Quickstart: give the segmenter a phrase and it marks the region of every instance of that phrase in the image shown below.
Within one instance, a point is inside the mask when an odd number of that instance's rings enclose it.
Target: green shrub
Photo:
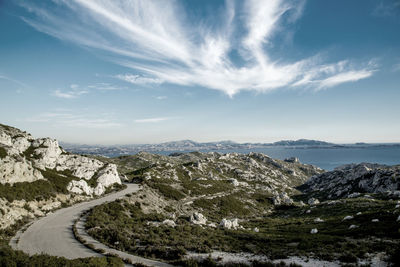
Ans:
[[[5,148],[1,147],[0,148],[0,159],[1,159],[5,158],[8,154]]]
[[[183,193],[169,185],[160,183],[150,183],[149,185],[154,188],[158,190],[161,194],[167,198],[173,199],[176,200],[180,200],[184,198],[185,196]]]
[[[21,251],[14,251],[9,247],[5,245],[0,245],[0,266],[19,266],[24,267],[35,266],[70,267],[89,267],[108,266],[119,267],[124,266],[123,261],[116,257],[97,257],[83,258],[71,260],[61,257],[51,256],[43,254],[30,256],[26,254]]]

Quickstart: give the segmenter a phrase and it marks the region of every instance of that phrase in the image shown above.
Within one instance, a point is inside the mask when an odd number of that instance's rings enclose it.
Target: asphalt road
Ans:
[[[80,215],[84,211],[106,202],[113,201],[129,193],[135,192],[139,190],[139,186],[136,184],[127,184],[127,188],[123,190],[92,201],[80,203],[70,207],[61,209],[49,214],[42,218],[36,221],[28,227],[26,231],[19,235],[19,240],[13,240],[13,247],[30,255],[44,253],[49,255],[60,256],[71,259],[95,256],[99,256],[101,255],[85,247],[74,238],[72,231],[72,226],[74,222]]]

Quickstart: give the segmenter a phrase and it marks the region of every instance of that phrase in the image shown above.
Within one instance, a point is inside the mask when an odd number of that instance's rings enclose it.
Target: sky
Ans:
[[[64,142],[92,144],[144,144],[189,139],[201,142],[225,140],[240,142],[272,142],[284,139],[314,139],[340,143],[365,142],[400,142],[400,0],[298,0],[294,1],[274,0],[192,0],[180,1],[158,0],[104,1],[82,0],[12,1],[0,0],[0,122],[32,133],[34,137],[52,137]]]

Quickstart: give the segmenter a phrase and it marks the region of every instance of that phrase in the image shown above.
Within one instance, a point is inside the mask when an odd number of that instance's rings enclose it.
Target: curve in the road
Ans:
[[[15,249],[21,250],[30,255],[38,254],[42,253],[55,256],[61,256],[68,259],[72,259],[96,256],[102,255],[86,247],[76,240],[73,234],[72,229],[73,224],[83,212],[103,203],[113,201],[127,194],[136,192],[140,189],[138,184],[126,184],[127,188],[101,198],[77,204],[70,207],[61,209],[47,215],[32,223],[24,232],[19,234],[11,240],[10,244]],[[140,258],[142,263],[144,261],[151,265],[165,266],[165,263],[148,260],[144,258]]]

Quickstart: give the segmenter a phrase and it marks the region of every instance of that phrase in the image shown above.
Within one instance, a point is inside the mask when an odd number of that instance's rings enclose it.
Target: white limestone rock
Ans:
[[[320,203],[318,199],[314,198],[310,198],[308,201],[308,204],[311,205],[316,205]]]
[[[274,196],[273,199],[273,204],[276,205],[293,205],[294,202],[293,201],[288,195],[286,192],[282,192],[279,194]]]
[[[64,154],[59,156],[57,160],[57,168],[56,166],[57,171],[71,170],[73,175],[79,178],[82,178],[87,180],[91,179],[98,170],[104,166],[104,163],[98,160],[86,157],[79,155],[68,155]]]
[[[320,218],[316,218],[315,220],[314,218],[314,222],[318,223],[323,222],[325,221]]]
[[[239,181],[238,183],[237,179],[233,178],[229,180],[233,185],[234,186],[236,187],[239,186]]]
[[[12,147],[16,150],[18,154],[21,153],[22,153],[28,149],[31,145],[31,143],[32,141],[27,138],[29,137],[23,136],[18,136],[20,137],[14,138],[12,140]]]
[[[350,220],[354,219],[354,216],[348,215],[349,216],[345,216],[342,221]]]
[[[399,215],[396,221],[399,222],[400,220],[400,215]]]
[[[3,184],[7,183],[12,184],[22,182],[33,182],[44,178],[40,171],[33,167],[31,162],[26,160],[25,158],[21,158],[17,159],[13,157],[8,156],[0,160],[0,183]]]
[[[8,146],[12,146],[12,140],[11,136],[6,133],[2,131],[0,131],[0,144],[2,144]]]
[[[108,164],[108,165],[99,171],[97,176],[96,178],[98,183],[101,183],[104,187],[108,187],[113,184],[118,183],[116,184],[121,184],[121,181],[117,170],[117,166],[114,164]]]
[[[79,194],[93,195],[93,189],[89,186],[85,180],[82,179],[78,181],[74,180],[70,182],[67,186],[67,190],[72,193]]]
[[[173,220],[167,219],[166,219],[161,223],[163,224],[170,227],[175,227],[176,225],[176,224]]]
[[[96,187],[93,190],[94,195],[99,196],[103,194],[104,194],[105,190],[105,187],[102,185],[104,184],[98,183]]]
[[[371,222],[377,223],[378,221],[379,223],[379,219],[372,219]]]
[[[253,231],[258,233],[259,232],[259,228],[255,227],[253,230]]]
[[[311,229],[310,233],[313,234],[317,234],[318,232],[317,228],[312,228],[314,229]]]
[[[202,214],[198,212],[194,212],[190,217],[190,222],[194,224],[201,225],[205,225],[207,222],[207,218]]]
[[[236,230],[239,226],[238,221],[238,219],[231,219],[233,220],[225,219],[225,218],[221,220],[220,225],[223,228],[228,229],[232,229]]]
[[[47,168],[52,169],[56,167],[57,160],[62,153],[63,152],[59,146],[58,141],[53,139],[47,138],[42,138],[38,139],[35,139],[32,143],[32,147],[34,147],[35,148],[33,153],[37,159],[34,159],[35,165],[37,167],[44,170]]]
[[[351,225],[350,224],[349,229],[354,229],[360,227],[356,225]]]
[[[216,228],[217,227],[216,223],[209,223],[208,226],[214,228]]]

